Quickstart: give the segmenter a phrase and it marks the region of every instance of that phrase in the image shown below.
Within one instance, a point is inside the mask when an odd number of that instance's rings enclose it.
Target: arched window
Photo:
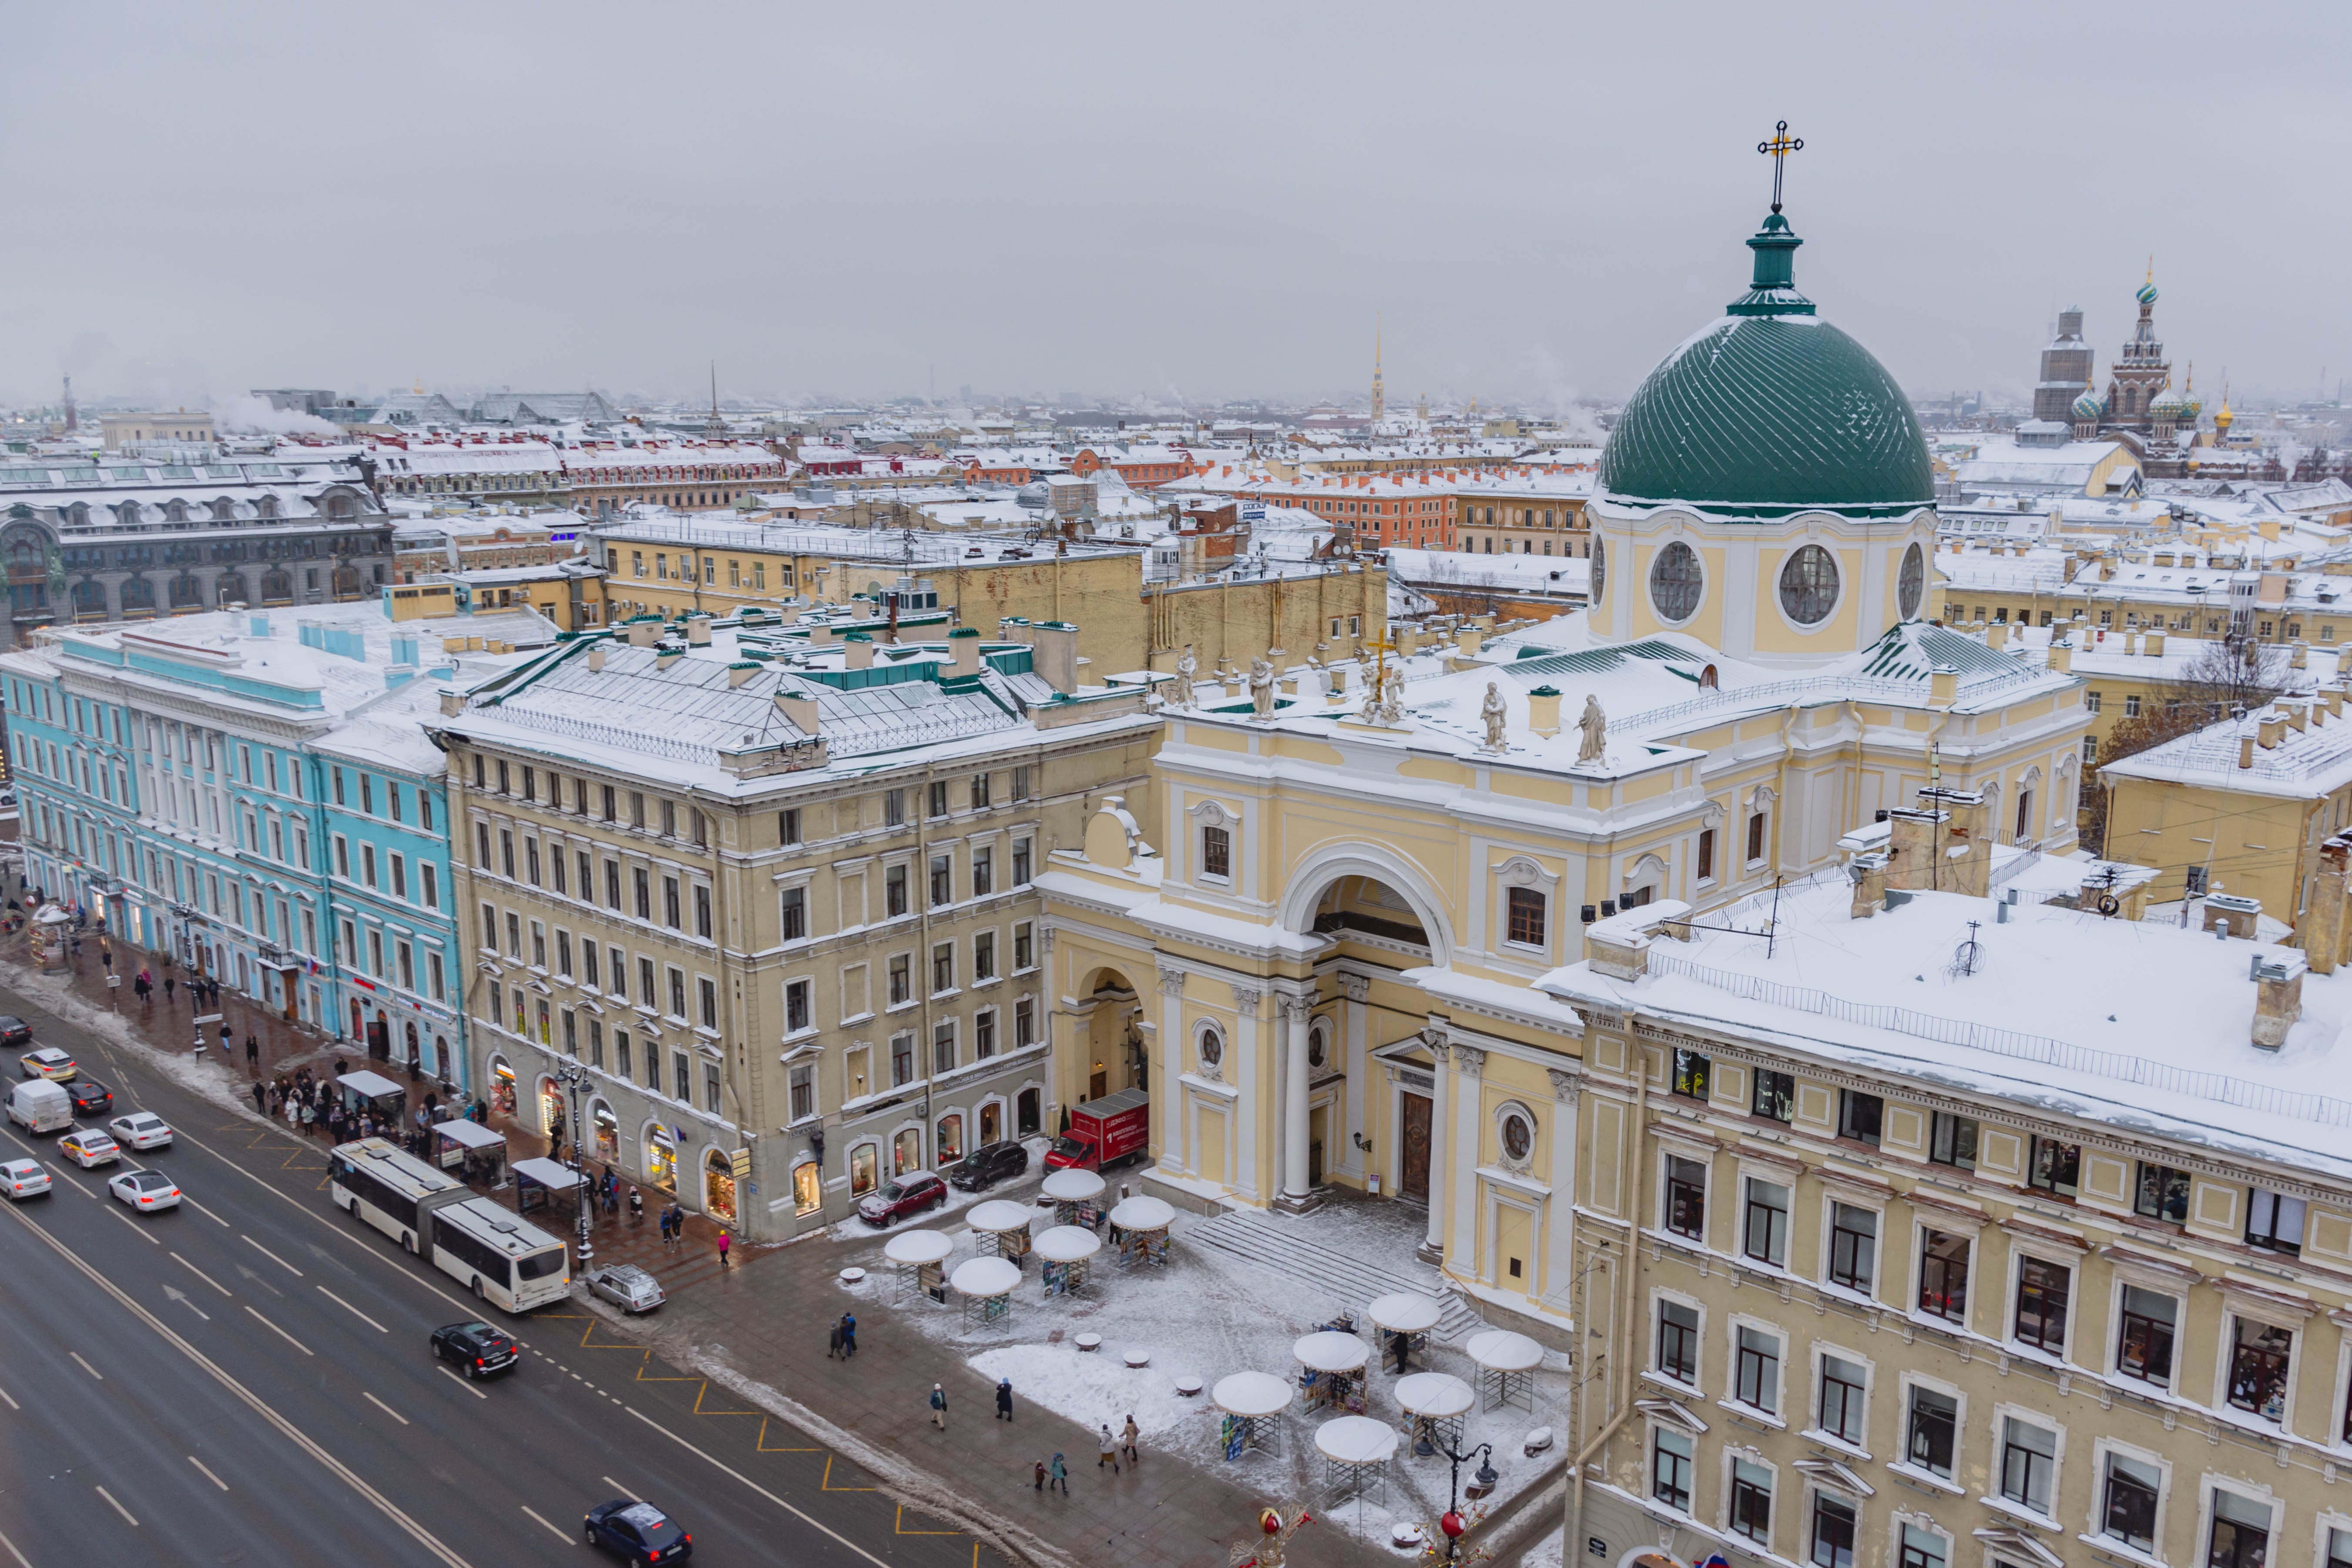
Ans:
[[[256,516],[261,519],[274,521],[280,516],[279,504],[276,496],[265,495],[257,500],[255,503]]]
[[[1198,1035],[1197,1050],[1200,1065],[1204,1076],[1214,1078],[1221,1074],[1223,1046],[1221,1031],[1213,1024],[1202,1027]]]
[[[215,500],[210,505],[210,514],[214,521],[233,521],[235,517],[235,501],[229,498],[225,497]]]
[[[142,575],[132,575],[121,585],[120,593],[121,608],[126,615],[136,612],[152,613],[155,606],[155,592],[152,581]]]
[[[173,522],[184,522],[187,519],[187,509],[184,500],[174,499],[164,503],[162,508],[164,520]]]
[[[327,501],[326,515],[331,521],[351,521],[357,516],[357,505],[353,498],[348,494],[339,493],[330,497]]]
[[[193,573],[184,571],[172,579],[169,591],[170,605],[174,610],[200,606],[203,601],[202,584]]]
[[[733,1226],[738,1218],[736,1183],[727,1156],[721,1150],[712,1149],[706,1152],[704,1176],[704,1211],[709,1217],[724,1225]]]
[[[84,579],[74,585],[72,593],[74,613],[78,618],[103,618],[108,613],[105,587],[93,579]]]

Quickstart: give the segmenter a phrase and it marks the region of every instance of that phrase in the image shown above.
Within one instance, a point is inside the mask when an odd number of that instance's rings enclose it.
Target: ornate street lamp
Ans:
[[[558,1058],[553,1076],[564,1087],[571,1110],[573,1135],[571,1165],[578,1179],[573,1191],[578,1221],[577,1260],[583,1269],[593,1261],[593,1252],[590,1238],[589,1196],[582,1149],[583,1122],[582,1091],[589,1081],[584,1068],[575,1058]]]
[[[1439,1520],[1440,1529],[1446,1537],[1445,1562],[1454,1563],[1458,1551],[1460,1539],[1469,1523],[1459,1511],[1460,1493],[1459,1471],[1462,1464],[1475,1456],[1480,1457],[1480,1464],[1474,1479],[1479,1487],[1490,1492],[1500,1478],[1491,1466],[1491,1442],[1457,1452],[1450,1447],[1438,1450],[1451,1460],[1451,1495],[1448,1510]]]

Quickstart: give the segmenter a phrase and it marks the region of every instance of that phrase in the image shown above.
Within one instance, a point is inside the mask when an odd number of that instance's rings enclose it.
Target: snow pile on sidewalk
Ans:
[[[1083,1353],[1070,1345],[1030,1343],[1003,1346],[971,1356],[969,1364],[992,1380],[1010,1379],[1015,1392],[1015,1416],[1024,1400],[1094,1427],[1108,1425],[1118,1433],[1131,1415],[1146,1442],[1157,1447],[1160,1437],[1198,1416],[1203,1402],[1176,1394],[1174,1374],[1158,1367],[1132,1371],[1108,1350]]]

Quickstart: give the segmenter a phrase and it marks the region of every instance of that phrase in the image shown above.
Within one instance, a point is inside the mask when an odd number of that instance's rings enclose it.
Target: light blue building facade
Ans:
[[[393,626],[370,604],[320,611],[215,613],[140,626],[62,629],[0,658],[28,879],[59,901],[75,902],[115,934],[117,973],[128,976],[143,964],[210,976],[284,1016],[470,1093],[441,757],[422,727],[446,679],[494,672],[502,659],[460,673],[442,653],[443,634],[490,635],[525,647],[552,640],[552,627],[533,614]]]

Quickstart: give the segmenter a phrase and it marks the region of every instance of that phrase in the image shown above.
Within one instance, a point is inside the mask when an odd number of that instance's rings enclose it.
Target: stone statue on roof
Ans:
[[[1186,644],[1175,668],[1174,678],[1171,682],[1169,701],[1174,707],[1189,709],[1194,706],[1193,679],[1199,667],[1191,644]]]
[[[1248,676],[1248,684],[1252,698],[1254,718],[1271,718],[1274,713],[1274,672],[1271,664],[1264,657],[1253,657]]]
[[[1479,710],[1486,728],[1485,747],[1489,750],[1501,751],[1506,745],[1507,705],[1496,682],[1490,680]]]
[[[1577,763],[1604,762],[1606,752],[1606,718],[1596,694],[1590,693],[1577,725],[1581,737]]]

